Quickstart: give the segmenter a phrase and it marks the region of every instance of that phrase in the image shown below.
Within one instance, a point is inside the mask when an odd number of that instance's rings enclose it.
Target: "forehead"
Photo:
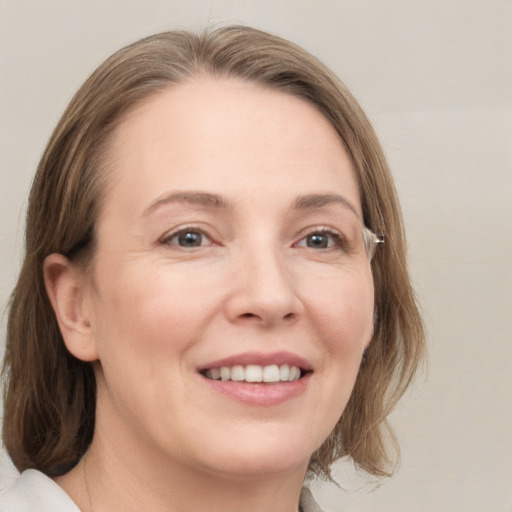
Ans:
[[[261,189],[287,189],[296,196],[317,193],[342,193],[350,198],[360,213],[359,193],[352,164],[335,129],[319,110],[305,100],[287,93],[235,79],[197,79],[192,81],[172,86],[151,96],[126,115],[113,135],[110,156],[111,169],[108,194],[129,196],[133,207],[139,210],[166,191],[201,190],[234,197],[254,194]]]

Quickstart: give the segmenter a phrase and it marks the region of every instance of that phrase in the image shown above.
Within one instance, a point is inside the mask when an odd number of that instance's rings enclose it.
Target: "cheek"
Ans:
[[[96,326],[95,333],[101,370],[97,373],[98,395],[107,419],[121,415],[124,423],[139,425],[145,416],[149,417],[157,410],[161,410],[164,404],[174,404],[167,410],[186,406],[182,403],[188,393],[182,375],[188,375],[192,362],[193,348],[202,337],[206,324],[212,313],[211,300],[207,304],[205,299],[213,295],[202,288],[207,285],[199,280],[191,286],[190,276],[172,272],[167,268],[159,270],[150,266],[133,263],[124,268],[112,266],[100,275],[103,280],[100,294],[95,297]]]
[[[170,362],[170,356],[186,350],[193,339],[197,339],[211,312],[212,291],[206,289],[208,283],[197,280],[191,281],[186,274],[171,272],[167,269],[159,270],[133,264],[125,268],[105,267],[97,276],[102,279],[101,292],[94,297],[95,329],[100,359],[111,359],[136,368],[136,372],[151,372],[151,367],[166,359]]]
[[[358,359],[371,339],[373,331],[374,291],[371,274],[357,273],[357,274],[337,279],[331,279],[325,286],[322,292],[313,301],[317,319],[316,326],[322,332],[324,340],[330,353],[338,357],[343,355],[348,356],[352,354]]]
[[[158,268],[150,261],[137,260],[125,261],[121,258],[103,258],[100,265],[96,265],[95,282],[99,283],[91,296],[94,324],[94,333],[98,347],[100,362],[110,369],[128,374],[132,370],[135,375],[146,374],[153,368],[164,361],[168,364],[174,361],[168,356],[178,353],[186,348],[187,338],[183,333],[190,332],[194,327],[194,312],[191,307],[198,302],[193,300],[199,291],[186,286],[186,279],[178,273],[169,272],[167,268]]]
[[[327,438],[342,415],[353,389],[359,370],[363,353],[373,334],[373,318],[374,296],[371,275],[357,273],[349,276],[339,276],[325,281],[322,292],[314,295],[309,302],[309,310],[314,321],[312,326],[322,357],[319,367],[319,386],[315,397],[316,407],[314,417],[318,427],[318,447]]]

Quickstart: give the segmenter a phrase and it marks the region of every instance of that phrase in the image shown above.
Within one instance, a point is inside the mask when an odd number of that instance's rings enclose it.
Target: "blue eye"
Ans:
[[[177,246],[185,248],[193,248],[207,245],[211,245],[212,243],[208,236],[198,230],[187,228],[188,229],[183,229],[162,240],[164,244]]]
[[[316,249],[327,249],[342,245],[343,240],[342,236],[338,233],[334,231],[326,229],[315,231],[310,233],[298,242],[295,246],[302,247],[306,247]]]

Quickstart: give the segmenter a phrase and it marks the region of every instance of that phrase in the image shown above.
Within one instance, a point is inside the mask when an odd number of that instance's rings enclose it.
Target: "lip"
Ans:
[[[213,391],[247,406],[268,407],[277,406],[302,395],[306,390],[312,374],[308,373],[298,380],[291,382],[284,382],[268,384],[266,383],[254,383],[212,380],[205,377],[201,376],[203,380]]]
[[[305,359],[295,354],[287,352],[276,352],[267,354],[255,352],[248,352],[213,361],[198,367],[199,376],[214,392],[244,405],[256,407],[270,407],[283,404],[305,393],[312,375],[312,365]],[[208,369],[239,365],[246,366],[251,364],[266,366],[271,364],[297,366],[307,373],[296,381],[271,383],[255,383],[213,380],[203,376],[200,372]]]

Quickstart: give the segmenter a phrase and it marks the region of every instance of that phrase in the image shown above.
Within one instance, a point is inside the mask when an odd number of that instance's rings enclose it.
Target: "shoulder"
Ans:
[[[314,498],[309,488],[303,487],[300,498],[300,512],[325,512],[317,503]]]
[[[41,472],[34,470],[26,470],[21,475],[12,485],[0,491],[0,512],[81,512],[65,492],[52,480]]]

